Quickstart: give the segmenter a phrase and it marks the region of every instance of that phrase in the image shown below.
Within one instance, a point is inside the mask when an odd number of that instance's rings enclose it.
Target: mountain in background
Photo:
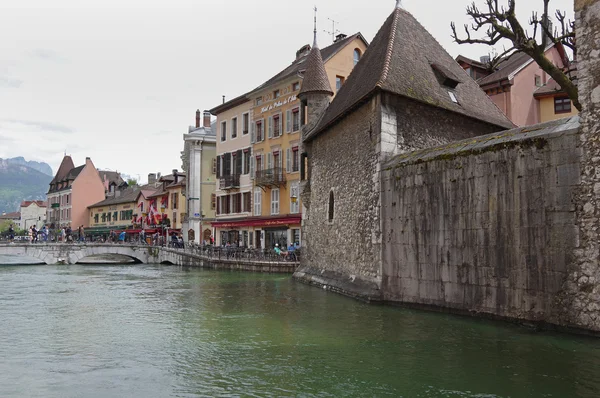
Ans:
[[[23,200],[45,200],[49,185],[53,177],[51,168],[47,163],[31,161],[29,162],[22,157],[10,159],[0,159],[0,214],[11,212],[18,211]]]
[[[12,164],[20,165],[29,167],[42,173],[53,177],[53,172],[51,167],[47,163],[34,161],[26,161],[24,157],[14,157],[16,158],[6,159],[5,160]],[[0,161],[2,161],[1,157]]]

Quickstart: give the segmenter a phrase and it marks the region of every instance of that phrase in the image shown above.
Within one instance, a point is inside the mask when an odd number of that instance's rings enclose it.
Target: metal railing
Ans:
[[[236,188],[240,188],[240,174],[232,174],[234,175],[221,176],[220,179],[220,185],[219,185],[221,190]]]
[[[278,186],[284,184],[286,181],[283,169],[279,167],[269,169],[261,170],[256,171],[255,178],[255,184],[258,186]]]
[[[185,244],[183,248],[170,244],[169,247],[173,249],[180,250],[184,252],[196,255],[212,260],[225,260],[248,261],[276,263],[286,262],[299,263],[301,254],[300,248],[290,252],[284,252],[277,254],[274,250],[266,249],[258,249],[230,247],[192,245]]]

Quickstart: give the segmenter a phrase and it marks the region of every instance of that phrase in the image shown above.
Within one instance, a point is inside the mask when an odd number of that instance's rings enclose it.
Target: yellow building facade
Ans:
[[[541,123],[563,118],[573,116],[579,113],[568,97],[561,95],[557,96],[555,94],[550,96],[538,97],[540,116],[540,121]]]
[[[89,228],[84,229],[87,235],[102,235],[107,234],[112,230],[124,230],[133,228],[135,221],[135,216],[138,198],[140,191],[128,189],[120,193],[120,196],[107,199],[88,207],[89,213]]]
[[[301,120],[300,101],[297,96],[301,88],[306,59],[311,47],[306,44],[296,54],[296,58],[292,64],[255,90],[214,108],[211,113],[217,116],[217,189],[216,196],[217,218],[213,225],[217,245],[229,244],[257,248],[273,248],[276,243],[282,247],[301,242],[302,206],[300,196]],[[368,44],[361,34],[349,36],[339,35],[333,44],[321,50],[330,84],[334,93],[343,84],[366,49]]]
[[[253,203],[253,217],[264,217],[264,221],[254,226],[255,245],[271,249],[277,244],[281,247],[300,243],[302,203],[300,197],[300,176],[301,118],[300,101],[297,96],[301,88],[302,80],[297,72],[283,79],[276,79],[248,95],[253,104],[252,113],[252,128],[253,158],[251,162],[251,173],[254,182]],[[344,83],[367,47],[367,43],[359,33],[350,37],[339,36],[335,43],[321,51],[330,85],[335,94]],[[304,58],[297,59],[299,73],[302,74]]]

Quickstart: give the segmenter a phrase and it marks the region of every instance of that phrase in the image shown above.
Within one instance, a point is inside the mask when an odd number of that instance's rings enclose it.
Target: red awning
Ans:
[[[226,228],[237,227],[247,227],[256,226],[263,227],[282,226],[296,224],[301,224],[301,215],[294,216],[296,215],[289,217],[268,218],[268,219],[263,218],[255,219],[248,219],[237,221],[219,221],[211,223],[212,227]]]

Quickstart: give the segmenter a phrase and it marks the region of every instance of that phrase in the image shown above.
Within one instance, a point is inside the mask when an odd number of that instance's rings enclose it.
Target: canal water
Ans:
[[[271,397],[288,396],[323,397],[600,397],[600,340],[550,333],[538,333],[516,326],[461,317],[380,306],[370,306],[320,289],[293,282],[288,276],[184,269],[178,267],[133,265],[16,266],[0,265],[0,397],[203,397],[240,396]]]

